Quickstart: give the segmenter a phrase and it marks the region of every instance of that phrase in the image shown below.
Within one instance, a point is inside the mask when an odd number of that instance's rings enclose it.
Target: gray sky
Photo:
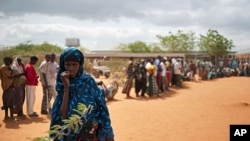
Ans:
[[[66,38],[79,38],[82,46],[90,50],[106,50],[112,48],[120,43],[129,43],[140,40],[149,43],[158,42],[156,35],[166,36],[170,30],[173,34],[180,30],[187,32],[195,32],[197,37],[201,34],[205,35],[209,29],[214,29],[227,38],[233,40],[235,47],[233,50],[238,50],[250,47],[250,1],[248,0],[183,0],[0,0],[0,46],[16,45],[20,43],[30,41],[33,43],[41,43],[45,41],[60,46],[64,46]]]

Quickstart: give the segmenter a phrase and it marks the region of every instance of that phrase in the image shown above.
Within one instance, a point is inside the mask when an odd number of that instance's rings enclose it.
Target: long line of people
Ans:
[[[233,76],[250,76],[250,67],[247,61],[239,61],[235,59],[232,60],[226,64],[222,61],[218,61],[219,66],[215,66],[210,60],[206,59],[202,61],[198,60],[183,60],[183,58],[170,58],[159,56],[155,58],[144,59],[140,59],[136,61],[131,57],[129,60],[126,71],[127,77],[123,87],[122,93],[126,94],[127,98],[131,97],[130,93],[134,80],[135,92],[135,96],[138,97],[140,96],[144,98],[146,93],[150,97],[155,96],[161,96],[158,94],[164,93],[169,90],[169,87],[183,87],[183,81],[198,81],[199,79],[204,80],[210,80],[216,78],[226,77]]]
[[[248,62],[241,60],[241,61],[234,59],[227,64],[225,64],[221,60],[217,68],[208,60],[185,60],[184,62],[182,58],[168,58],[159,56],[155,58],[140,59],[135,61],[133,57],[129,58],[129,59],[126,71],[127,76],[126,81],[122,90],[122,93],[126,94],[127,98],[131,98],[130,93],[134,83],[135,89],[135,97],[144,97],[147,95],[150,97],[155,96],[159,96],[169,90],[169,87],[182,87],[182,81],[193,81],[198,79],[199,76],[203,80],[207,80],[219,77],[240,76],[250,76],[250,66]],[[17,119],[27,119],[27,117],[23,111],[23,105],[26,97],[27,109],[27,113],[29,117],[38,116],[38,115],[33,109],[35,102],[35,95],[36,87],[40,78],[43,90],[43,96],[41,108],[41,114],[49,114],[50,110],[50,102],[53,96],[55,99],[56,92],[54,86],[58,63],[55,60],[55,53],[50,54],[46,54],[45,59],[38,68],[38,75],[34,65],[38,62],[38,58],[35,56],[31,56],[29,61],[25,66],[20,57],[16,57],[14,61],[12,57],[7,56],[3,58],[4,63],[0,68],[0,74],[1,84],[3,91],[3,106],[2,108],[5,112],[4,120],[16,120],[14,114],[17,114]],[[109,99],[113,99],[114,96],[118,89],[117,83],[113,83],[113,87],[107,88],[110,89]]]

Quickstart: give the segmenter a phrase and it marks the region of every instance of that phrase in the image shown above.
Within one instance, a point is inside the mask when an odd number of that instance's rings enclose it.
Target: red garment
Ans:
[[[171,81],[171,72],[169,71],[166,72],[167,85],[169,86],[169,85]]]
[[[195,64],[193,63],[190,64],[190,69],[191,71],[195,71]]]
[[[26,75],[26,80],[27,78],[26,85],[30,85],[37,86],[38,84],[38,76],[35,69],[31,63],[27,63],[25,67]]]

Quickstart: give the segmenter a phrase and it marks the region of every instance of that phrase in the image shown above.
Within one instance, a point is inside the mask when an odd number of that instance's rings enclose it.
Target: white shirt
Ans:
[[[50,65],[51,69],[50,70],[50,75],[55,82],[58,68],[58,63],[56,62],[50,62],[51,67]]]
[[[166,66],[164,62],[161,62],[160,65],[162,69],[161,76],[164,76],[165,78],[166,74]]]
[[[174,65],[174,74],[181,74],[181,64],[178,62],[177,61]]]
[[[54,85],[53,81],[54,82],[52,77],[51,76],[51,71],[52,67],[51,62],[47,62],[44,60],[40,65],[38,69],[39,71],[40,76],[40,80],[43,85],[45,85],[45,81],[43,75],[44,73],[46,76],[47,83],[49,86]]]

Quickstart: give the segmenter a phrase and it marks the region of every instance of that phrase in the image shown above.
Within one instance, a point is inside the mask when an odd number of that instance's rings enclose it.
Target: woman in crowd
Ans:
[[[25,114],[24,116],[23,110],[23,106],[25,98],[25,85],[26,81],[25,72],[25,67],[23,63],[22,64],[22,59],[20,57],[16,57],[12,66],[12,69],[14,73],[14,79],[15,95],[15,100],[17,111],[16,110],[18,118],[25,119],[27,118]]]
[[[2,110],[6,111],[5,112],[5,115],[4,120],[16,120],[14,116],[14,109],[15,91],[13,78],[13,74],[11,69],[11,65],[13,61],[13,59],[11,57],[7,56],[5,57],[4,58],[4,63],[0,68],[0,74],[1,84],[3,91],[2,99],[3,101],[3,105]],[[10,111],[10,116],[9,114]]]
[[[156,80],[156,66],[154,64],[154,60],[152,59],[150,59],[146,66],[146,67],[148,74],[148,89],[147,93],[151,98],[154,94],[155,95],[159,96],[159,91],[158,86]]]
[[[132,57],[130,58],[129,59],[127,69],[126,68],[127,79],[124,85],[122,92],[123,93],[127,95],[127,99],[128,98],[132,97],[130,96],[130,92],[132,87],[134,76],[134,64],[133,60],[134,61]]]

